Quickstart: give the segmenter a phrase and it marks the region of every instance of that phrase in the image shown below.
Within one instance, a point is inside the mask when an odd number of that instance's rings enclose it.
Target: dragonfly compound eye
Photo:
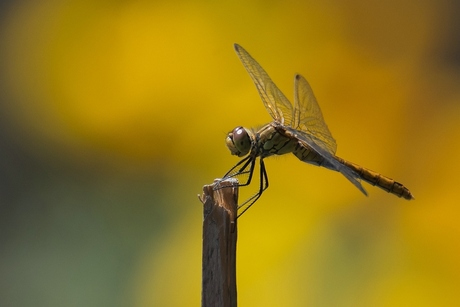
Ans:
[[[244,127],[238,127],[228,134],[226,141],[227,146],[230,150],[232,154],[240,157],[244,156],[248,154],[251,148],[251,139],[248,132]]]

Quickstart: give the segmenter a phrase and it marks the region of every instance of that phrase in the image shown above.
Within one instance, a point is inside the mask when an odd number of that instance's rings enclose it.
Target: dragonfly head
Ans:
[[[232,155],[236,155],[240,157],[247,155],[250,151],[252,146],[252,141],[254,138],[253,132],[240,126],[228,133],[226,140],[226,144],[230,151]]]

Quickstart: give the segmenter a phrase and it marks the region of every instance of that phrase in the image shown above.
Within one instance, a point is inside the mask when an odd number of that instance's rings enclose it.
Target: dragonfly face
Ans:
[[[241,212],[238,216],[242,215],[262,194],[267,189],[269,184],[264,162],[264,158],[274,155],[280,155],[292,152],[297,158],[304,162],[323,167],[339,172],[343,175],[365,195],[368,195],[361,184],[361,179],[405,199],[413,199],[411,192],[401,184],[389,178],[353,163],[347,161],[335,155],[337,145],[324,120],[319,106],[308,82],[300,75],[296,75],[294,81],[294,106],[289,101],[273,82],[263,68],[240,46],[235,43],[235,51],[255,84],[264,105],[273,120],[255,132],[242,127],[237,127],[227,135],[226,143],[233,156],[245,157],[226,173],[222,180],[235,177],[247,179],[238,186],[245,186],[251,183],[257,159],[259,158],[259,191],[240,205]]]
[[[249,130],[245,128],[238,126],[233,131],[229,132],[227,136],[226,141],[227,146],[231,152],[231,154],[240,157],[242,157],[248,154],[252,146],[254,138],[254,134]]]

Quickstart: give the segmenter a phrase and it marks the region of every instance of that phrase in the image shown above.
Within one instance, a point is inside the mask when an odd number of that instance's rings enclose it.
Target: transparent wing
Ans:
[[[324,158],[326,163],[334,169],[342,174],[355,186],[365,195],[367,195],[366,191],[363,187],[360,181],[360,176],[355,171],[339,162],[335,157],[333,153],[326,148],[324,148],[324,144],[318,144],[315,139],[311,134],[298,130],[286,126],[286,131],[294,136],[298,141],[302,145],[313,150]]]
[[[311,136],[311,137],[315,142],[315,144],[332,154],[335,154],[337,147],[335,139],[332,136],[323,118],[322,113],[311,88],[311,87],[305,78],[298,74],[295,76],[294,95],[294,111],[292,127],[305,133]]]
[[[277,87],[270,78],[263,68],[259,65],[257,61],[251,57],[249,53],[243,48],[235,43],[234,47],[237,54],[256,86],[260,96],[267,110],[274,120],[284,125],[291,125],[292,123],[293,112],[292,105],[282,92]]]

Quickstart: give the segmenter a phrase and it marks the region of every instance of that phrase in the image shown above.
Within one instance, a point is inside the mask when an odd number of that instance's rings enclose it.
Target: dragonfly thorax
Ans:
[[[239,126],[235,128],[235,129],[228,133],[226,140],[226,144],[230,151],[232,155],[236,155],[240,157],[247,155],[250,151],[253,145],[254,141],[254,133],[248,129],[243,127]]]

